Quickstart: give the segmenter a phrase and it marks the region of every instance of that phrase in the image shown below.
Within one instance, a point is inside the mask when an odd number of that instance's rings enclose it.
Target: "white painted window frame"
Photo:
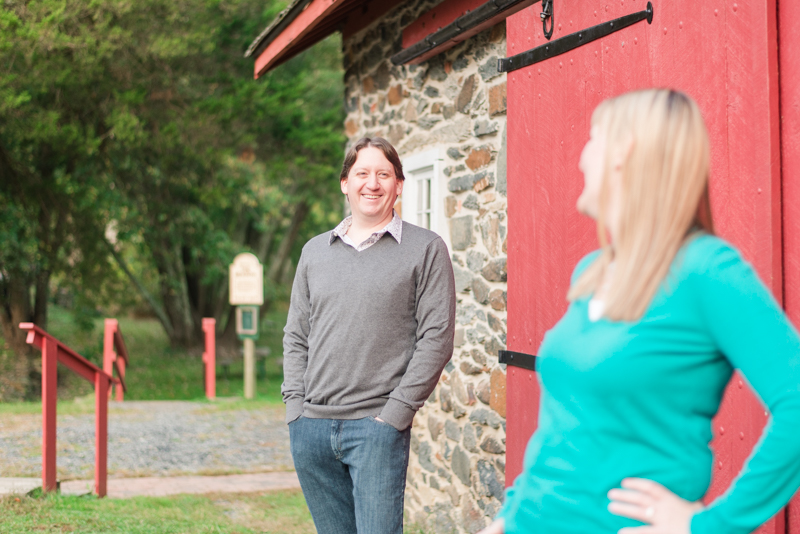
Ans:
[[[442,237],[450,250],[451,249],[448,223],[444,211],[444,200],[447,195],[447,182],[442,173],[443,154],[441,150],[437,148],[403,158],[402,162],[405,181],[402,197],[402,216],[403,220],[418,226],[418,220],[417,216],[419,209],[418,203],[420,175],[432,167],[430,203],[431,207],[431,229]]]

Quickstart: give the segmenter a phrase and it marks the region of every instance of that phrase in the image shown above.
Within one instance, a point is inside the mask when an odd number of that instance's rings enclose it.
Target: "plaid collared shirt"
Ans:
[[[359,244],[355,244],[346,233],[352,225],[352,215],[345,218],[331,233],[329,241],[329,246],[338,237],[346,244],[351,246],[360,252],[368,248],[379,241],[382,236],[388,232],[399,243],[401,242],[402,230],[402,219],[398,216],[397,212],[393,210],[393,215],[392,219],[384,228],[371,234],[369,237]]]

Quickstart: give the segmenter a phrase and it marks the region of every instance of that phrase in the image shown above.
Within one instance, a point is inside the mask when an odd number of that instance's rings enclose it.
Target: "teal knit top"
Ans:
[[[505,520],[505,534],[528,533],[564,534],[615,533],[621,528],[642,523],[609,513],[607,492],[629,476],[654,480],[690,502],[703,498],[712,474],[711,421],[718,411],[724,389],[735,369],[739,369],[772,415],[755,451],[730,489],[691,519],[691,534],[742,534],[752,532],[788,502],[800,484],[800,341],[796,330],[751,267],[735,249],[717,237],[702,234],[689,241],[677,255],[669,273],[643,317],[636,322],[590,321],[587,297],[571,303],[564,317],[544,336],[537,363],[541,394],[538,428],[527,446],[522,472],[507,491],[505,503],[499,515]],[[598,256],[596,251],[578,262],[572,281]]]

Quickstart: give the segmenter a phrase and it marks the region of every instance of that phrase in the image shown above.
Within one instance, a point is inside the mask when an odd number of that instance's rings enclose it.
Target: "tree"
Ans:
[[[241,56],[249,42],[285,3],[248,0],[213,1],[119,0],[5,1],[0,16],[0,220],[0,320],[5,338],[19,351],[24,347],[15,324],[29,320],[46,327],[46,311],[53,272],[68,278],[84,293],[116,269],[124,271],[176,345],[190,345],[200,339],[202,316],[228,317],[226,273],[234,254],[249,248],[269,267],[268,295],[274,295],[298,248],[297,243],[333,221],[338,210],[336,176],[343,146],[342,74],[338,40],[329,40],[276,70],[259,83],[252,80],[252,63]],[[126,259],[132,255],[143,268],[137,273]]]

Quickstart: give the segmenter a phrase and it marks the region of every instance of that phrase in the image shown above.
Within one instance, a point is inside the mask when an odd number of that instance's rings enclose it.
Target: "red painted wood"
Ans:
[[[56,461],[56,444],[57,378],[57,360],[58,346],[54,339],[46,339],[42,346],[42,487],[45,492],[57,490]]]
[[[423,39],[429,35],[452,23],[458,18],[484,4],[486,0],[445,0],[433,8],[422,15],[403,30],[402,48],[407,48]]]
[[[43,428],[42,457],[43,467],[42,471],[43,491],[52,491],[56,489],[56,420],[57,398],[57,364],[62,363],[91,382],[95,387],[96,431],[95,439],[96,451],[95,488],[100,498],[106,495],[107,459],[107,407],[109,395],[109,387],[112,377],[43,330],[32,323],[20,323],[18,328],[28,331],[26,342],[42,350],[42,410]],[[122,353],[127,354],[123,346]]]
[[[800,20],[800,2],[780,2],[778,14],[782,128],[781,133],[782,172],[784,268],[784,305],[787,313],[795,325],[800,328],[800,179],[800,91]],[[800,534],[800,496],[796,496],[790,504],[787,511],[787,531],[791,534]]]
[[[468,0],[446,0],[424,14],[403,31],[403,48],[413,45],[433,33],[453,22],[459,17],[481,5],[486,1]],[[515,13],[540,0],[526,0],[517,4],[513,8],[509,9],[458,35],[453,39],[444,42],[412,60],[408,63],[419,64],[449,49],[479,33],[484,30],[496,25]]]
[[[576,214],[575,203],[583,186],[577,166],[580,152],[587,138],[591,113],[601,100],[636,88],[667,85],[685,91],[698,101],[707,122],[712,142],[711,199],[719,233],[738,247],[779,299],[782,295],[782,261],[780,156],[776,0],[735,3],[713,0],[693,4],[691,12],[669,0],[653,0],[655,14],[652,26],[643,22],[550,60],[508,74],[508,156],[509,238],[508,349],[535,354],[546,330],[552,327],[565,311],[570,275],[578,259],[597,246],[593,222]],[[716,495],[730,484],[758,437],[765,421],[764,411],[745,385],[740,390],[735,376],[714,426],[726,428],[715,440],[715,474],[710,496]],[[524,448],[535,424],[538,390],[510,376],[507,389],[508,401],[507,478],[509,484],[520,471]],[[646,0],[625,0],[603,4],[555,0],[556,26],[553,39],[645,8]],[[507,19],[508,55],[515,55],[545,42],[536,4]],[[783,532],[782,524],[774,521],[759,532]]]
[[[256,59],[254,76],[255,80],[281,59],[281,54],[291,47],[290,45],[312,31],[316,25],[338,5],[346,0],[312,0],[300,15],[295,18],[279,36],[270,43],[267,47]]]
[[[215,324],[216,322],[214,318],[203,318],[202,325],[204,331],[205,347],[205,351],[203,355],[206,395],[208,399],[213,400],[216,396],[215,382],[216,376],[215,351]]]
[[[107,416],[108,402],[110,390],[109,385],[109,376],[102,372],[97,372],[95,376],[95,447],[96,451],[95,456],[95,474],[94,479],[95,491],[100,498],[106,496],[107,470]]]

